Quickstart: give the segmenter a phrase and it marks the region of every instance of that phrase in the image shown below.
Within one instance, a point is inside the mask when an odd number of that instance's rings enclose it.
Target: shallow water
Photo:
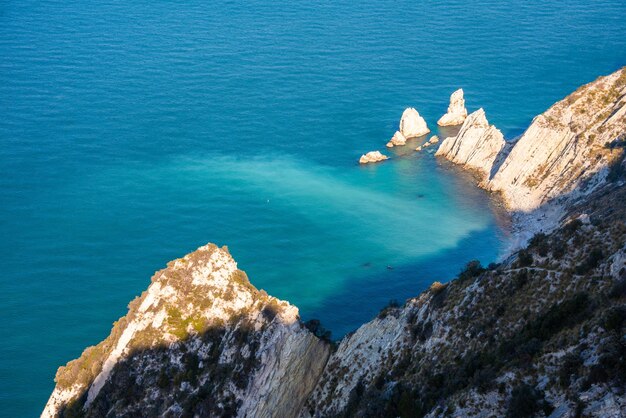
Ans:
[[[256,286],[299,306],[304,319],[319,317],[337,338],[372,317],[390,299],[413,297],[435,280],[447,281],[472,257],[493,262],[507,245],[507,219],[471,180],[427,152],[416,154],[407,147],[390,152],[394,160],[362,168],[355,163],[363,152],[384,148],[405,106],[416,106],[433,129],[452,91],[463,86],[469,110],[485,107],[488,118],[510,138],[520,134],[532,117],[581,84],[626,64],[626,40],[623,36],[626,7],[623,1],[503,2],[428,1],[390,5],[376,2],[274,2],[270,4],[225,2],[108,2],[4,2],[0,8],[0,247],[4,256],[4,274],[0,284],[0,333],[0,416],[37,416],[51,391],[55,369],[107,335],[112,322],[125,313],[127,303],[148,286],[151,274],[167,262],[209,242],[226,245]]]

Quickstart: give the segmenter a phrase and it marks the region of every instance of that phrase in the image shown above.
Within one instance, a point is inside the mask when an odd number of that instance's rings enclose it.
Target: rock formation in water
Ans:
[[[435,155],[444,157],[457,164],[463,165],[466,168],[474,170],[480,173],[482,179],[488,179],[495,163],[501,152],[505,147],[506,143],[502,134],[495,126],[489,124],[486,118],[484,110],[481,108],[468,116],[456,137],[451,137],[443,140]]]
[[[518,141],[505,148],[501,133],[488,125],[481,109],[468,117],[457,136],[443,141],[437,153],[454,162],[481,172],[481,185],[489,190],[500,192],[511,211],[531,212],[549,203],[557,204],[573,200],[591,192],[605,180],[611,166],[619,165],[621,156],[618,148],[626,139],[626,67],[608,76],[602,77],[582,87],[535,118],[532,123]]]
[[[300,323],[297,308],[253,287],[225,248],[207,245],[182,258],[169,263],[167,268],[156,273],[146,292],[129,304],[128,314],[115,323],[109,337],[95,347],[87,348],[80,357],[57,370],[56,386],[43,412],[42,417],[73,416],[101,417],[106,416],[186,416],[192,413],[201,416],[252,416],[257,417],[288,416],[299,410],[318,379],[330,352],[330,345],[317,337]]]
[[[378,162],[386,160],[389,158],[378,151],[371,151],[366,154],[362,155],[359,160],[360,165],[361,164],[365,164]]]
[[[513,208],[523,195],[542,206],[559,195],[554,190],[580,198],[560,207],[562,219],[550,233],[535,234],[527,247],[486,268],[474,260],[449,284],[434,283],[429,290],[401,305],[391,303],[377,317],[340,341],[335,350],[311,327],[301,324],[296,308],[255,289],[224,248],[208,245],[172,263],[154,276],[148,290],[129,305],[129,313],[115,324],[109,337],[57,372],[56,385],[42,416],[117,416],[366,417],[483,417],[487,416],[616,417],[626,416],[626,192],[624,92],[624,70],[585,86],[535,120],[509,154],[499,131],[488,124],[482,110],[469,115],[457,137],[444,139],[438,153],[478,172],[485,187],[501,191]],[[527,183],[529,178],[535,178],[538,194]],[[555,180],[551,169],[566,177]]]
[[[394,146],[406,145],[406,138],[400,131],[396,131],[391,140],[385,145],[390,148]]]
[[[439,140],[438,136],[435,135],[431,137],[428,142],[432,144],[438,143],[439,141]]]
[[[412,138],[422,136],[428,134],[430,131],[425,121],[419,114],[416,109],[412,108],[407,108],[403,113],[401,118],[399,130],[402,135],[406,138]]]
[[[467,111],[465,107],[464,94],[462,89],[457,89],[450,97],[450,103],[446,114],[443,115],[437,122],[439,126],[454,126],[463,124],[467,116]]]

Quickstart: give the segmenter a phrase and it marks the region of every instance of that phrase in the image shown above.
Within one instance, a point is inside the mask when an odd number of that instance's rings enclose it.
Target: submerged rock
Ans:
[[[450,102],[447,113],[442,116],[437,123],[440,126],[450,126],[461,125],[465,120],[467,116],[467,111],[465,107],[464,94],[462,89],[457,89],[450,97]]]
[[[379,162],[385,160],[387,160],[389,157],[380,153],[379,151],[371,151],[366,154],[362,155],[359,160],[360,165],[361,164],[365,164]]]
[[[390,148],[394,146],[405,145],[407,140],[405,136],[399,131],[396,131],[391,140],[385,145]]]
[[[425,121],[419,114],[417,110],[413,108],[407,108],[403,113],[401,118],[399,130],[405,138],[412,138],[422,136],[428,134],[430,131]]]

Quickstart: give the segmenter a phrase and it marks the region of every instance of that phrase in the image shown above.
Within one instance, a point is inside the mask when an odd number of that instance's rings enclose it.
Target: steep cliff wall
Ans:
[[[582,87],[535,118],[530,126],[509,152],[501,153],[502,162],[494,165],[493,153],[484,152],[483,149],[494,150],[501,148],[500,141],[490,136],[481,135],[479,130],[472,128],[476,123],[470,115],[458,135],[443,142],[436,154],[459,164],[479,170],[483,175],[481,185],[489,190],[500,192],[511,211],[530,212],[547,203],[564,203],[590,193],[606,179],[610,166],[621,161],[622,152],[613,145],[623,143],[626,136],[626,67],[608,76],[602,77]],[[484,159],[470,157],[474,154],[486,155]],[[477,124],[479,128],[485,126],[484,122]]]
[[[80,358],[59,369],[55,380],[57,384],[41,416],[47,417],[79,415],[96,417],[103,416],[128,416],[189,415],[212,416],[233,415],[263,417],[276,416],[294,416],[314,386],[330,352],[330,345],[317,338],[300,323],[297,308],[255,289],[225,248],[207,245],[184,257],[169,263],[167,268],[156,273],[147,291],[129,305],[129,313],[115,324],[109,337],[98,345],[85,350]]]

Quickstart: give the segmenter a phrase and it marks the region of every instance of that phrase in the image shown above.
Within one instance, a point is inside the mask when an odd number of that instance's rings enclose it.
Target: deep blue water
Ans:
[[[152,272],[208,241],[226,245],[256,286],[299,306],[304,319],[317,317],[339,337],[373,316],[387,301],[416,295],[434,280],[447,281],[472,257],[493,262],[507,245],[506,220],[486,195],[472,186],[471,181],[428,153],[414,154],[410,147],[394,150],[395,159],[376,166],[360,167],[355,163],[361,153],[385,147],[405,106],[416,106],[434,130],[436,119],[445,111],[450,92],[464,87],[469,110],[485,107],[488,118],[510,138],[520,134],[534,116],[579,85],[626,64],[625,1],[487,1],[477,5],[467,1],[375,2],[281,2],[119,1],[45,2],[4,0],[0,5],[0,230],[3,273],[0,282],[0,416],[37,416],[51,391],[55,369],[105,337],[130,300],[147,287]]]

